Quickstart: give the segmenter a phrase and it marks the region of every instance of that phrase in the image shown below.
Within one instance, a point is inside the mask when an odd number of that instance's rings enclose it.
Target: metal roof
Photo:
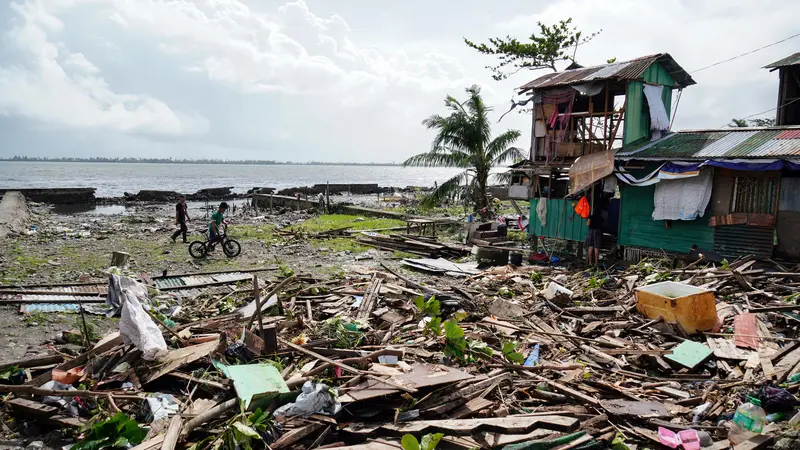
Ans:
[[[781,59],[765,66],[763,68],[777,69],[777,68],[796,65],[800,63],[800,51],[787,57]]]
[[[783,127],[753,128],[732,128],[716,130],[690,130],[671,133],[656,141],[639,141],[623,148],[615,157],[619,159],[638,159],[661,160],[725,158],[757,158],[800,157],[800,126],[785,126]]]
[[[575,85],[593,81],[610,80],[633,80],[641,78],[646,69],[656,62],[662,65],[675,79],[678,87],[684,87],[696,84],[689,74],[668,54],[664,53],[645,56],[627,61],[618,62],[590,67],[573,69],[544,75],[520,87],[521,92],[533,89],[550,88],[554,87]]]

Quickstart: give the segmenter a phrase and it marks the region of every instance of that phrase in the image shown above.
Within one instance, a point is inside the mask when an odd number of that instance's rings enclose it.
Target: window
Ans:
[[[779,177],[748,176],[742,177],[736,176],[734,180],[733,193],[731,201],[731,213],[746,213],[775,214],[776,210],[779,192]]]

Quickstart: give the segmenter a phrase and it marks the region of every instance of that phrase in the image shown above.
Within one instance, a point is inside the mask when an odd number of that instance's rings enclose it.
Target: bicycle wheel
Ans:
[[[189,252],[192,257],[197,259],[205,257],[207,253],[206,244],[202,241],[193,241],[189,246]]]
[[[223,250],[225,254],[229,257],[235,257],[239,255],[241,251],[241,247],[239,243],[235,240],[226,240],[223,246]]]

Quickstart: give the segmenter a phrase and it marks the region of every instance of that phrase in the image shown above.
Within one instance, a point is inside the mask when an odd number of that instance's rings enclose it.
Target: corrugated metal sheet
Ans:
[[[557,73],[544,75],[520,87],[521,91],[572,85],[601,80],[632,80],[641,78],[646,69],[655,62],[659,62],[673,77],[679,86],[683,87],[695,84],[694,80],[684,69],[679,66],[669,54],[654,54],[626,61],[569,70]]]
[[[634,187],[628,185],[620,184],[621,203],[618,241],[619,245],[653,249],[663,249],[664,251],[685,254],[689,252],[693,244],[701,248],[712,248],[714,241],[714,229],[708,226],[707,220],[710,215],[710,206],[702,218],[690,221],[677,220],[671,221],[671,227],[667,228],[665,221],[652,219],[655,186]]]
[[[765,68],[777,68],[799,64],[800,64],[800,52],[797,53],[781,59],[763,67]]]
[[[170,287],[175,287],[184,286],[185,284],[181,277],[172,277],[168,278],[160,278],[155,280],[157,289],[160,289]]]
[[[714,250],[723,256],[730,259],[753,254],[760,259],[770,258],[772,256],[773,244],[773,229],[769,227],[755,227],[744,225],[726,225],[714,227]]]
[[[577,241],[584,241],[588,230],[587,221],[579,216],[574,211],[573,200],[560,198],[547,200],[547,216],[546,225],[543,227],[536,212],[536,206],[538,203],[538,199],[531,199],[530,206],[530,214],[531,220],[529,224],[529,233],[539,236]]]
[[[76,294],[97,295],[107,295],[107,285],[87,285],[85,286],[71,286],[49,287],[34,287],[14,288],[14,290],[21,291],[55,292],[67,292]],[[0,293],[2,293],[1,289]]]
[[[763,157],[770,158],[786,156],[800,156],[800,126],[761,128],[757,129],[737,128],[718,130],[684,131],[670,134],[655,142],[640,141],[626,146],[616,154],[616,159],[642,159],[661,160],[684,159],[733,158],[756,158]]]
[[[78,304],[25,304],[20,306],[20,313],[26,314],[41,313],[79,313],[79,308]]]
[[[248,280],[252,278],[252,275],[248,273],[237,272],[233,273],[217,274],[212,277],[218,282],[235,282],[244,280]]]

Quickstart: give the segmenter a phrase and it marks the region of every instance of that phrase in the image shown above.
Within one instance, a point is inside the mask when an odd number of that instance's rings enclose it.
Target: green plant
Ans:
[[[137,422],[131,419],[124,413],[120,412],[106,420],[98,421],[91,423],[88,430],[84,431],[85,437],[71,448],[74,450],[92,450],[126,448],[130,446],[138,444],[143,441],[147,434],[147,431],[140,427]]]
[[[213,449],[236,450],[252,450],[254,446],[254,440],[266,443],[263,439],[267,436],[275,436],[274,429],[269,412],[258,409],[252,413],[242,412],[232,418],[226,423],[225,430],[221,437],[214,435],[196,443],[188,449],[193,450],[198,450],[207,448],[211,443],[218,442]],[[258,448],[264,447],[262,443]]]
[[[442,332],[442,323],[441,318],[437,316],[432,318],[425,324],[425,328],[424,330],[426,334],[431,334],[437,336],[441,336]]]
[[[599,278],[595,276],[591,276],[589,280],[589,284],[592,289],[602,288],[606,280],[605,278]]]
[[[1,371],[0,372],[0,379],[8,381],[11,377],[16,375],[20,372],[20,368],[18,366],[14,365],[6,368]]]
[[[534,271],[529,274],[529,276],[530,280],[536,283],[541,282],[543,278],[542,274],[538,271]]]
[[[413,299],[415,306],[425,315],[433,317],[439,316],[440,312],[440,302],[433,295],[426,301],[423,296],[419,296]]]
[[[366,334],[359,329],[363,326],[357,322],[344,321],[341,317],[337,316],[323,322],[320,327],[320,334],[335,341],[336,348],[351,349],[357,347],[361,342]]]
[[[427,434],[423,436],[421,441],[418,441],[413,435],[407,434],[402,437],[401,444],[403,450],[434,450],[444,435],[441,433],[437,433],[435,434]]]
[[[507,341],[502,343],[502,352],[505,359],[511,363],[518,364],[522,364],[525,359],[523,355],[517,351],[518,343],[514,341]]]
[[[723,270],[730,270],[730,265],[728,260],[726,259],[722,259],[720,263]]]
[[[505,297],[514,297],[515,293],[511,290],[506,287],[501,287],[498,291],[498,295]]]
[[[287,278],[293,276],[295,273],[295,271],[289,267],[283,264],[282,263],[279,267],[279,276],[283,278]]]
[[[470,363],[475,361],[477,357],[486,358],[491,357],[493,353],[491,349],[483,342],[466,338],[464,332],[455,319],[451,319],[444,322],[445,340],[444,355],[449,358],[458,360],[463,363]]]

